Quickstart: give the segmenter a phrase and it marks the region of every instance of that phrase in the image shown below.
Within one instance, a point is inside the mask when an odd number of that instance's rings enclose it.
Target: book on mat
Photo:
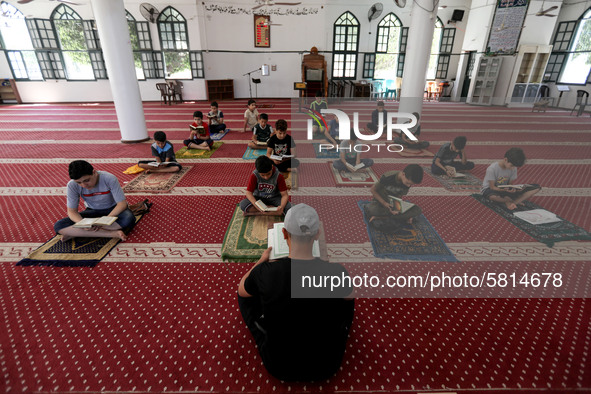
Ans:
[[[259,209],[265,212],[271,212],[276,211],[280,208],[278,207],[270,207],[265,204],[260,200],[257,200],[255,204]]]
[[[282,230],[284,226],[284,223],[275,223],[273,228],[268,229],[268,247],[272,247],[270,255],[270,260],[274,260],[280,258],[288,256],[289,252],[289,248],[287,243],[284,238]],[[319,241],[315,239],[313,246],[312,253],[314,257],[320,257],[320,252]]]
[[[167,166],[173,162],[159,162],[161,163],[155,162],[149,162],[148,165],[156,167],[163,166]]]
[[[113,224],[117,219],[117,217],[105,216],[97,218],[84,218],[80,221],[72,225],[77,228],[90,228],[94,226],[107,226]]]
[[[513,188],[518,190],[522,190],[527,187],[532,185],[526,184],[516,184],[512,185],[497,185],[498,188],[505,189]]]
[[[405,213],[406,212],[414,206],[415,204],[405,201],[400,198],[393,196],[388,196],[389,202],[393,209],[401,213]]]
[[[563,221],[553,213],[543,209],[534,209],[534,210],[514,212],[514,216],[519,218],[531,224],[536,225],[550,223],[558,222]]]
[[[452,178],[462,178],[466,177],[466,175],[462,173],[457,172],[457,170],[452,166],[445,166],[446,170],[450,171],[451,169],[452,175],[447,175],[450,176]]]
[[[348,163],[346,163],[346,166],[352,170],[356,170],[360,169],[364,167],[364,164],[362,163],[360,163],[354,166]]]
[[[273,154],[269,157],[273,160],[278,160],[280,161],[288,158],[292,158],[295,156],[291,155],[277,155]]]

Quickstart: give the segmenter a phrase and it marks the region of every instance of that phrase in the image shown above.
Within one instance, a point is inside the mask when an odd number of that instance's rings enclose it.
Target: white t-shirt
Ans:
[[[481,190],[482,193],[484,190],[489,188],[489,181],[493,180],[495,185],[507,185],[517,178],[517,170],[515,167],[510,169],[502,169],[497,161],[489,166],[486,171]]]

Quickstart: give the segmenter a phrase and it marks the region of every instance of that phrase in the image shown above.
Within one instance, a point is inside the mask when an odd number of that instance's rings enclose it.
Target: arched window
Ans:
[[[375,69],[373,78],[378,79],[392,79],[396,76],[398,67],[398,57],[400,50],[400,39],[402,35],[402,24],[395,14],[389,13],[379,22],[377,31]]]
[[[334,25],[333,44],[333,54],[332,79],[356,79],[356,70],[358,49],[359,33],[359,22],[353,14],[347,11],[340,16],[336,21]]]
[[[589,81],[591,68],[591,8],[587,9],[578,21],[576,27],[572,36],[567,57],[558,81],[559,83],[572,84],[579,84],[584,85]]]
[[[67,73],[68,79],[79,80],[90,80],[94,79],[94,73],[85,37],[84,27],[80,15],[68,6],[61,4],[55,8],[51,16],[55,26]]]
[[[443,23],[439,17],[437,17],[431,45],[431,52],[427,73],[426,79],[430,80],[435,79],[436,75],[438,57],[443,27]]]
[[[185,18],[175,9],[171,7],[167,7],[158,15],[158,25],[161,47],[164,52],[165,74],[167,78],[186,79],[191,79],[192,75],[191,71],[190,58],[188,50],[187,25]]]
[[[134,54],[134,60],[136,75],[139,80],[143,80],[147,77],[156,78],[156,67],[153,58],[154,56],[152,52],[152,43],[149,28],[149,23],[146,21],[136,21],[133,15],[126,10],[126,15],[132,47]],[[145,67],[146,72],[143,71]]]
[[[447,78],[448,70],[455,37],[456,28],[445,28],[440,18],[437,17],[432,41],[431,52],[427,75],[427,79],[443,79]]]
[[[42,80],[42,74],[35,54],[33,45],[26,24],[24,15],[15,7],[3,1],[0,4],[0,10],[4,19],[3,23],[0,24],[0,42],[5,50],[13,75],[14,79],[21,80]]]

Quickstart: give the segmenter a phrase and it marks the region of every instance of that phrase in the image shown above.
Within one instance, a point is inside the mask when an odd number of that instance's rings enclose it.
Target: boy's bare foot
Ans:
[[[68,235],[62,235],[61,242],[65,242],[71,239],[72,239],[72,237]]]
[[[122,230],[118,230],[117,232],[116,230],[116,237],[114,238],[120,238],[122,242],[127,240],[127,236]]]
[[[152,173],[152,170],[147,169],[146,171],[145,169],[145,173],[148,174]]]
[[[517,205],[511,201],[512,202],[505,202],[505,204],[508,210],[515,210],[517,207]]]

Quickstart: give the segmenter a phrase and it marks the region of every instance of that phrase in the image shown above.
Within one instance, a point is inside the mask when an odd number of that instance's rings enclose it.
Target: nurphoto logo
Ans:
[[[418,123],[416,116],[411,113],[388,113],[385,120],[382,113],[378,118],[377,131],[373,134],[362,134],[359,129],[359,112],[353,112],[353,124],[351,128],[351,119],[345,112],[335,109],[321,109],[320,113],[316,112],[309,115],[313,118],[307,120],[307,139],[312,141],[313,137],[314,123],[320,128],[328,128],[327,123],[322,115],[331,114],[337,117],[339,125],[338,140],[351,140],[351,129],[359,141],[377,141],[386,130],[386,138],[387,142],[393,141],[393,130],[400,131],[406,135],[410,140],[417,141],[417,139],[410,130]],[[389,143],[356,143],[352,149],[356,152],[367,152],[375,148],[379,152],[382,146],[390,152],[399,152],[403,150],[403,146],[399,144]],[[340,147],[328,143],[324,144],[320,144],[320,151],[334,149],[338,152]],[[410,120],[403,123],[396,123],[401,119],[407,119]],[[344,149],[351,150],[348,147]]]

